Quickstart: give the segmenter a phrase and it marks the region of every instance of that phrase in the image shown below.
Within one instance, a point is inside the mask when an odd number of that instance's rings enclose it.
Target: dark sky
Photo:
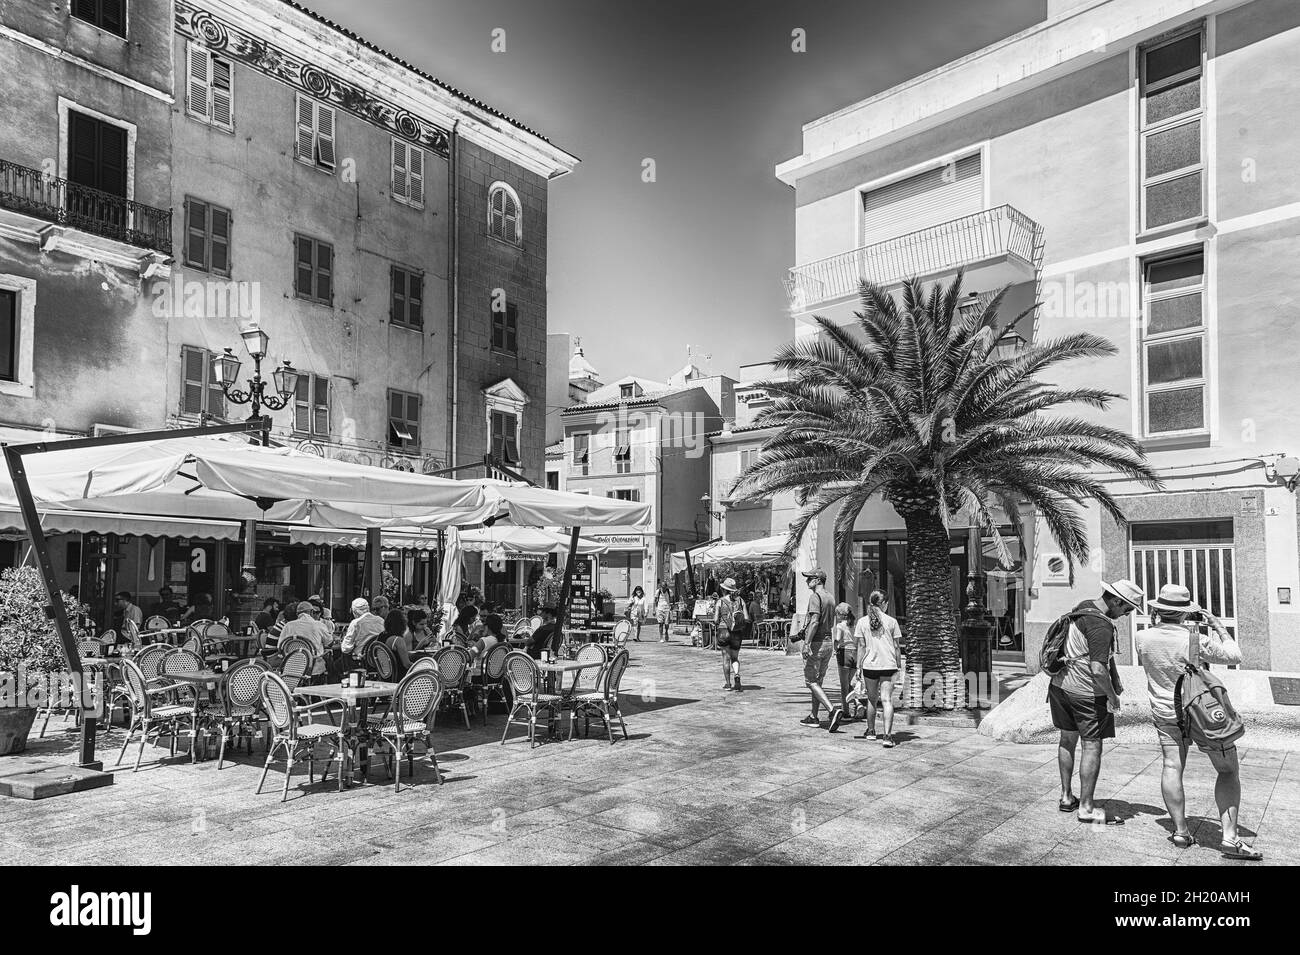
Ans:
[[[793,261],[793,191],[774,177],[773,166],[802,152],[801,125],[1042,21],[1047,0],[761,0],[727,3],[674,0],[305,0],[304,4],[534,128],[582,160],[576,171],[551,186],[549,238],[549,330],[581,334],[587,355],[607,382],[628,373],[661,380],[685,363],[687,344],[713,357],[707,368],[734,375],[743,363],[764,361],[793,333],[780,280]],[[791,51],[793,29],[806,30],[807,53]],[[653,157],[658,181],[642,182],[642,163]],[[492,31],[505,30],[505,53],[491,51]]]

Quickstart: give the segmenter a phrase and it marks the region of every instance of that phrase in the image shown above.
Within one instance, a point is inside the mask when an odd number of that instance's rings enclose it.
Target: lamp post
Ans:
[[[250,420],[258,418],[263,407],[271,411],[283,410],[294,397],[300,375],[286,359],[272,374],[276,394],[268,394],[266,389],[267,383],[262,377],[260,371],[261,362],[266,355],[269,336],[259,328],[253,328],[240,333],[254,364],[254,373],[245,391],[236,389],[241,362],[234,354],[231,348],[224,349],[224,354],[218,358],[222,388],[227,401],[237,405],[251,404]],[[263,446],[269,444],[269,435],[267,431],[262,431]]]
[[[286,359],[272,374],[276,394],[267,394],[265,381],[260,374],[261,362],[266,355],[269,337],[261,328],[250,328],[240,333],[254,364],[254,373],[246,389],[241,391],[236,388],[241,363],[230,348],[224,348],[224,354],[217,359],[223,392],[227,400],[236,405],[251,404],[250,420],[260,419],[263,406],[272,411],[283,410],[295,396],[300,375]],[[256,581],[256,520],[247,520],[244,527],[244,550],[242,568],[243,579],[250,588]],[[263,446],[269,446],[269,427],[261,432]]]
[[[1027,343],[1026,339],[1017,332],[1014,327],[1009,327],[995,343],[993,349],[994,357],[998,360],[1004,360],[1016,357]]]

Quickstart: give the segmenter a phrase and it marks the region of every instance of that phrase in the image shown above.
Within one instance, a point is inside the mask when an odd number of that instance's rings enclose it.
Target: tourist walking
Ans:
[[[668,643],[671,624],[672,598],[671,592],[667,584],[661,582],[656,593],[654,611],[659,630],[660,642]]]
[[[811,696],[811,713],[799,722],[805,726],[820,726],[819,707],[825,707],[830,716],[828,726],[829,732],[836,732],[843,718],[842,711],[831,704],[822,686],[833,652],[832,634],[835,609],[829,595],[825,593],[826,573],[818,568],[803,573],[810,592],[803,629],[793,636],[793,641],[802,643],[801,652],[804,662],[804,679]]]
[[[1163,798],[1175,830],[1170,840],[1180,848],[1189,848],[1197,843],[1187,824],[1183,778],[1190,740],[1185,723],[1180,727],[1176,696],[1177,683],[1189,664],[1198,668],[1202,663],[1241,664],[1240,646],[1213,614],[1196,606],[1187,587],[1171,584],[1162,587],[1157,598],[1147,603],[1153,617],[1152,625],[1136,633],[1137,656],[1145,671],[1152,716],[1163,757],[1161,784]],[[1223,831],[1218,849],[1226,857],[1253,861],[1263,859],[1262,853],[1242,841],[1237,827],[1241,793],[1239,761],[1235,743],[1219,746],[1199,745],[1217,771],[1215,797]]]
[[[724,690],[739,692],[743,690],[740,675],[739,655],[741,635],[735,632],[738,622],[742,627],[746,616],[743,603],[737,595],[738,588],[734,579],[729,577],[721,583],[721,594],[715,606],[715,645],[721,653],[724,676]]]
[[[868,597],[867,614],[858,621],[854,634],[859,677],[866,700],[866,728],[860,737],[867,740],[876,740],[876,721],[878,712],[884,712],[884,731],[881,739],[884,748],[893,748],[896,744],[893,732],[894,710],[893,699],[894,685],[900,666],[901,629],[897,620],[885,612],[886,595],[877,589]]]
[[[857,675],[856,659],[857,659],[852,610],[848,603],[842,602],[835,607],[835,622],[833,630],[833,643],[841,690],[840,701],[845,721],[854,721],[862,704],[849,700],[854,679]]]
[[[1131,581],[1123,579],[1103,584],[1101,597],[1081,602],[1067,615],[1069,628],[1063,651],[1064,666],[1052,677],[1047,696],[1054,726],[1060,731],[1058,759],[1061,787],[1059,807],[1062,812],[1077,811],[1078,821],[1112,825],[1122,824],[1122,820],[1111,818],[1092,804],[1101,764],[1103,741],[1115,735],[1114,714],[1119,711],[1122,689],[1114,657],[1117,638],[1116,621],[1141,608],[1142,590]],[[1079,743],[1083,743],[1079,769],[1079,798],[1072,794],[1072,775]]]
[[[638,585],[633,589],[626,614],[627,618],[634,629],[634,642],[641,642],[641,630],[647,611],[647,602],[643,588]]]

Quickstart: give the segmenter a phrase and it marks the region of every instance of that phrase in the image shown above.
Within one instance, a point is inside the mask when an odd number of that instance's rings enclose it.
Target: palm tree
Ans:
[[[942,674],[942,708],[964,706],[964,689],[950,587],[949,529],[959,510],[991,533],[1004,567],[1011,563],[990,508],[996,501],[1014,521],[1019,501],[1031,504],[1066,556],[1072,582],[1075,562],[1088,559],[1088,539],[1079,504],[1092,499],[1124,526],[1124,516],[1092,469],[1111,471],[1156,489],[1161,486],[1135,439],[1110,427],[1051,411],[1072,402],[1103,410],[1118,394],[1091,387],[1059,387],[1037,376],[1058,363],[1114,355],[1116,348],[1102,337],[1080,332],[1034,344],[1007,358],[994,352],[999,337],[1034,308],[1005,323],[997,318],[1005,287],[981,306],[960,310],[962,274],[946,286],[936,282],[927,292],[916,278],[903,285],[901,303],[882,287],[863,281],[856,330],[816,316],[821,332],[783,346],[773,364],[789,378],[762,385],[777,400],[754,423],[779,429],[736,482],[732,495],[743,497],[794,491],[803,509],[791,526],[787,552],[792,555],[812,519],[837,504],[833,523],[837,563],[849,559],[854,522],[868,499],[883,497],[903,519],[907,533],[906,597],[909,626],[908,676]]]

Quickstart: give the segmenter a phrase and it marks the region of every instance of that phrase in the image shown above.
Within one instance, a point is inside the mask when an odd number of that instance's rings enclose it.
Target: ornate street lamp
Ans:
[[[272,374],[275,394],[267,394],[267,382],[261,377],[260,368],[261,362],[266,355],[269,336],[259,328],[252,328],[240,334],[254,363],[254,373],[245,391],[236,389],[241,362],[234,354],[231,348],[224,349],[224,354],[217,359],[223,392],[227,400],[234,404],[251,404],[251,419],[260,418],[263,406],[271,411],[283,410],[295,396],[299,374],[286,359]]]
[[[994,357],[999,360],[1005,360],[1015,357],[1024,348],[1027,343],[1026,339],[1017,332],[1014,327],[1007,329],[1004,333],[995,343],[993,349]]]

